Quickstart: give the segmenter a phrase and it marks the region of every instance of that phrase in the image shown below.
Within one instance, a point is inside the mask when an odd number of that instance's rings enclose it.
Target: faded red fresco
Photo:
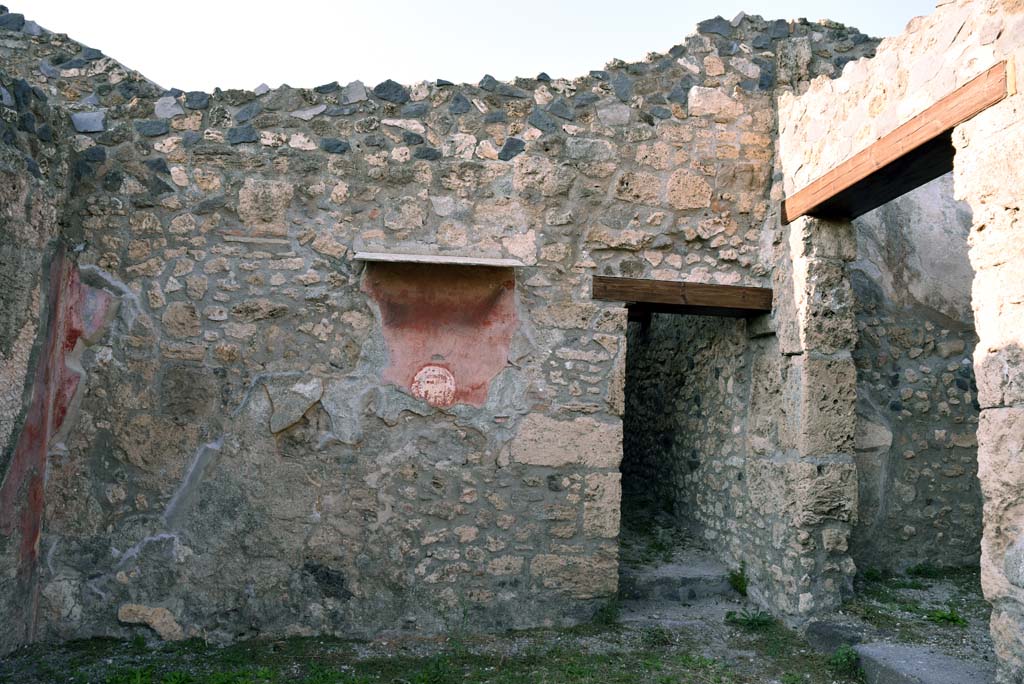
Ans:
[[[50,439],[61,428],[80,382],[80,375],[66,366],[65,361],[82,337],[91,338],[106,322],[113,300],[108,293],[84,285],[80,282],[77,266],[63,254],[57,254],[51,266],[48,299],[48,326],[44,349],[35,370],[31,402],[0,490],[0,532],[10,537],[17,529],[20,537],[19,560],[19,576],[28,592],[29,616],[35,613],[36,593],[31,580],[35,569],[43,516],[45,471]]]
[[[507,364],[508,352],[517,323],[514,294],[515,274],[512,268],[390,263],[368,263],[362,287],[376,302],[380,308],[389,363],[383,372],[383,380],[407,389],[414,395],[436,406],[447,406],[458,403],[480,406],[486,402],[490,382]]]

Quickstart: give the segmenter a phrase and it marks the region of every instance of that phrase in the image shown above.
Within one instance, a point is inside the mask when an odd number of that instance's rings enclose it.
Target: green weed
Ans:
[[[870,582],[879,582],[887,578],[887,573],[885,571],[875,568],[866,568],[862,574],[863,579]]]
[[[674,634],[668,629],[661,626],[657,626],[644,630],[641,640],[644,645],[649,648],[669,646],[674,642]]]
[[[745,571],[746,567],[745,561],[741,561],[740,566],[738,570],[730,571],[728,578],[730,586],[738,593],[742,596],[747,596],[748,584],[748,579]]]
[[[619,620],[621,612],[621,606],[617,600],[612,600],[602,606],[595,614],[592,621],[596,626],[608,627],[616,625]]]
[[[861,672],[859,664],[859,657],[855,649],[848,645],[843,645],[836,649],[828,661],[828,668],[834,675],[854,678],[860,676]]]
[[[939,624],[944,624],[962,626],[967,626],[967,620],[959,613],[955,607],[950,606],[947,610],[933,610],[928,612],[925,617],[930,621]]]
[[[761,611],[750,611],[745,609],[738,613],[734,611],[728,611],[725,618],[727,623],[737,625],[749,630],[760,630],[775,624],[775,618],[769,613]]]

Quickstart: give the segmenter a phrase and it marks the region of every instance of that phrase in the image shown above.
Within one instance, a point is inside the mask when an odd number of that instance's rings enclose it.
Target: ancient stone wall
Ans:
[[[36,565],[43,509],[42,494],[46,452],[38,434],[46,429],[42,391],[34,381],[45,373],[48,338],[52,338],[49,278],[53,256],[60,251],[58,219],[66,171],[57,143],[64,126],[51,110],[43,92],[0,69],[0,269],[0,473],[4,474],[0,491],[0,614],[4,615],[5,628],[0,635],[0,653],[30,639],[38,599]]]
[[[978,412],[972,358],[976,342],[970,296],[973,275],[967,255],[967,236],[971,221],[969,208],[953,200],[953,179],[950,173],[856,220],[858,259],[850,264],[859,335],[853,355],[857,368],[857,466],[859,486],[859,520],[851,540],[852,554],[859,567],[901,570],[913,565],[964,566],[978,564],[981,532],[981,498],[977,475],[976,429]]]
[[[1019,572],[1019,537],[1024,521],[1020,508],[1020,406],[1022,282],[1019,275],[1024,269],[1019,242],[1011,236],[1020,210],[1021,96],[1014,80],[1015,67],[1024,59],[1024,6],[1013,0],[942,2],[933,14],[912,21],[903,35],[881,42],[876,59],[848,64],[840,79],[815,81],[801,97],[784,96],[780,101],[780,157],[786,193],[793,192],[1003,59],[1010,62],[1011,93],[1006,99],[958,127],[953,133],[955,198],[969,204],[972,218],[968,252],[974,272],[972,303],[978,340],[973,356],[980,416],[977,434],[978,472],[984,499],[984,530],[981,553],[982,582],[986,597],[993,603],[992,632],[1000,663],[999,682],[1020,682],[1024,667],[1024,583]],[[794,229],[815,223],[800,219]]]
[[[1018,93],[958,128],[953,137],[957,152],[954,172],[957,198],[970,204],[973,215],[969,256],[974,269],[973,304],[979,341],[974,356],[981,411],[977,435],[979,464],[978,469],[984,501],[984,529],[981,552],[982,584],[986,598],[993,604],[992,634],[1000,664],[999,684],[1024,682],[1024,507],[1021,494],[1024,489],[1024,438],[1024,278],[1024,252],[1021,245],[1022,172],[1020,160],[1024,154],[1024,98]],[[1024,50],[1018,49],[1014,57],[1017,64],[1024,63]],[[1024,10],[1017,17],[1017,32],[1024,24]]]
[[[874,49],[868,37],[835,24],[710,20],[683,44],[634,65],[617,62],[573,81],[538,78],[458,86],[442,81],[405,87],[393,82],[204,93],[161,89],[92,48],[6,17],[0,55],[10,71],[62,105],[73,186],[62,214],[76,264],[64,282],[84,284],[86,297],[109,298],[101,334],[86,334],[75,360],[83,370],[74,422],[47,463],[38,634],[51,638],[123,633],[142,623],[166,638],[326,632],[351,635],[391,630],[499,629],[584,620],[616,591],[625,334],[625,310],[588,300],[591,274],[765,285],[789,251],[770,209],[776,86],[792,88],[811,75],[836,73],[843,63]],[[757,421],[764,456],[747,468],[753,490],[750,535],[766,553],[752,567],[753,592],[779,612],[806,613],[834,604],[849,569],[844,546],[818,537],[848,510],[821,492],[838,481],[819,464],[778,459],[794,442],[780,439],[779,400],[789,361],[768,330],[751,364],[773,372],[759,387],[767,418]],[[440,254],[518,260],[522,267],[404,266],[358,261],[355,252]],[[729,476],[716,471],[720,498]]]

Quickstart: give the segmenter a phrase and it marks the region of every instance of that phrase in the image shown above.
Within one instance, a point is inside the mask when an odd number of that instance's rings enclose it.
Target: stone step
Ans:
[[[988,661],[967,661],[951,657],[926,646],[877,643],[868,643],[854,646],[860,658],[860,664],[868,684],[989,684],[995,680],[995,664]]]
[[[620,571],[620,598],[627,600],[689,601],[716,596],[738,596],[729,584],[727,567],[706,552],[697,550],[684,550],[676,553],[670,563],[639,567],[623,566]]]
[[[674,629],[682,629],[687,628],[705,631],[711,626],[720,627],[726,625],[726,615],[730,612],[739,612],[747,607],[745,600],[734,592],[733,597],[725,596],[709,597],[686,602],[668,602],[661,600],[625,600],[621,603],[619,618],[620,623],[641,627],[664,627]]]

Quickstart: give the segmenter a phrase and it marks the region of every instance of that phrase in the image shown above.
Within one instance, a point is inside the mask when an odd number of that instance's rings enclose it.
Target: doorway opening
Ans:
[[[736,487],[742,487],[745,440],[744,422],[749,384],[746,321],[735,318],[655,313],[649,319],[631,323],[628,329],[622,475],[622,530],[620,536],[620,596],[630,600],[685,601],[734,595],[729,572],[734,571],[733,584],[739,581],[734,560],[737,549],[728,548],[736,523]]]
[[[747,445],[746,420],[751,398],[751,368],[762,345],[748,333],[747,319],[772,312],[773,292],[767,288],[594,276],[593,299],[626,302],[630,321],[627,333],[620,545],[620,598],[652,602],[663,607],[704,598],[740,598],[735,589],[744,589],[743,560],[749,554],[751,535],[745,477]]]
[[[977,429],[980,411],[973,361],[977,341],[971,297],[974,272],[968,258],[968,237],[973,219],[968,204],[954,201],[952,173],[948,173],[854,220],[858,251],[849,267],[859,334],[853,355],[857,370],[856,462],[858,478],[858,521],[850,537],[850,553],[858,568],[854,595],[846,607],[871,629],[884,630],[889,620],[926,629],[935,646],[954,657],[995,661],[988,627],[990,608],[980,592],[980,557],[983,501],[978,476]],[[930,624],[942,618],[958,627],[956,635]]]

